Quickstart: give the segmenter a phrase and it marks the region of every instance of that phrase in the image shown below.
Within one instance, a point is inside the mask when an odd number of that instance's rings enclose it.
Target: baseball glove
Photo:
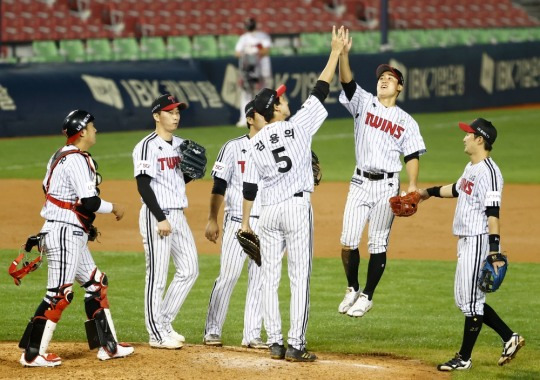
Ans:
[[[246,254],[249,257],[260,267],[261,265],[260,242],[258,237],[256,234],[245,231],[239,229],[236,234],[239,243]]]
[[[192,140],[184,140],[180,146],[180,150],[183,156],[180,166],[181,171],[187,176],[193,179],[199,179],[204,177],[206,170],[207,158],[205,153],[206,149]]]
[[[314,151],[311,151],[312,155],[312,167],[314,179],[314,185],[317,186],[319,185],[322,179],[322,170],[321,172],[320,162],[317,155],[316,155]]]
[[[393,212],[396,216],[407,217],[414,215],[417,211],[420,198],[420,194],[415,191],[401,196],[394,196],[389,199],[390,205]]]
[[[501,285],[505,277],[508,265],[507,257],[501,253],[493,253],[488,255],[484,261],[478,281],[478,285],[481,290],[486,293],[495,292]],[[504,261],[504,266],[498,268],[497,274],[492,264],[497,261]]]

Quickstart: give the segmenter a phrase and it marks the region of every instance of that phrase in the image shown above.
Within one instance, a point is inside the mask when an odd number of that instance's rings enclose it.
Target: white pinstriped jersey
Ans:
[[[250,148],[250,139],[248,135],[244,135],[230,140],[224,144],[219,153],[211,173],[212,177],[217,177],[227,181],[227,188],[225,194],[225,205],[224,212],[234,216],[242,217],[243,189],[243,182],[242,178],[245,171],[248,157],[248,151]],[[260,197],[256,197],[251,210],[251,215],[256,216],[260,216]]]
[[[281,121],[269,124],[264,127],[250,140],[249,161],[244,182],[259,183],[259,193],[263,205],[276,204],[291,197],[296,193],[304,191],[313,193],[314,185],[311,160],[311,140],[326,118],[328,113],[322,104],[315,96],[310,95],[301,108],[289,121]]]
[[[167,142],[154,132],[141,140],[135,147],[133,151],[134,173],[134,177],[143,174],[153,177],[150,185],[155,194],[161,210],[186,208],[188,205],[185,189],[185,184],[183,174],[180,168],[180,164],[183,157],[179,147],[184,140],[178,136],[173,136],[172,145]]]
[[[402,166],[400,155],[407,155],[417,152],[423,154],[427,151],[417,123],[410,115],[397,106],[387,108],[379,102],[377,97],[366,91],[357,84],[356,90],[351,100],[347,99],[344,90],[340,95],[339,100],[351,114],[354,119],[355,146],[356,164],[359,169],[374,173],[388,172],[401,172]]]
[[[74,203],[79,199],[97,196],[95,168],[92,160],[80,154],[69,154],[60,160],[54,169],[50,179],[48,193],[53,197],[59,200]],[[48,201],[44,205],[41,211],[41,216],[45,219],[68,223],[81,226],[81,224],[73,211],[68,209],[64,209]],[[46,186],[49,179],[51,166],[57,156],[56,152],[48,162],[47,171],[42,185]],[[72,145],[68,145],[61,148],[59,152],[75,151],[80,150]]]
[[[486,207],[496,206],[500,207],[503,187],[503,178],[500,170],[492,158],[489,157],[476,164],[468,163],[462,175],[459,179],[456,186],[459,195],[454,218],[453,229],[454,236],[472,236],[488,233],[488,221],[485,213]]]

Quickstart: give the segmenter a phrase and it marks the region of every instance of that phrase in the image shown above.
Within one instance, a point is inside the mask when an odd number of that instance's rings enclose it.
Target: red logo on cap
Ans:
[[[169,100],[174,103],[175,101],[174,95],[173,97],[172,95],[168,97]]]

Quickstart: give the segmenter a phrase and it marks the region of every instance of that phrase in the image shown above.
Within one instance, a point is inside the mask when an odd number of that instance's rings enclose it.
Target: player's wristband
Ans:
[[[113,204],[102,199],[101,198],[101,202],[99,208],[96,212],[99,213],[111,213],[113,209]]]
[[[428,195],[438,197],[440,198],[441,197],[440,190],[442,186],[437,186],[426,189]]]
[[[500,235],[496,234],[490,234],[489,236],[489,240],[490,252],[499,252],[500,250]]]

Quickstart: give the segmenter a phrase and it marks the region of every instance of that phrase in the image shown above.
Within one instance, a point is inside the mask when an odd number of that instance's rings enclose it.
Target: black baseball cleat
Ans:
[[[467,370],[472,367],[472,362],[470,358],[468,361],[464,361],[459,353],[456,353],[455,357],[448,361],[448,362],[441,364],[438,365],[437,368],[440,372],[441,371]]]
[[[285,354],[285,358],[287,361],[298,362],[312,362],[316,360],[317,358],[315,354],[310,353],[304,348],[303,350],[299,350],[291,346],[289,346]]]
[[[280,345],[277,343],[273,343],[270,347],[270,355],[272,359],[284,359],[285,357],[285,350],[286,352],[284,345]]]

